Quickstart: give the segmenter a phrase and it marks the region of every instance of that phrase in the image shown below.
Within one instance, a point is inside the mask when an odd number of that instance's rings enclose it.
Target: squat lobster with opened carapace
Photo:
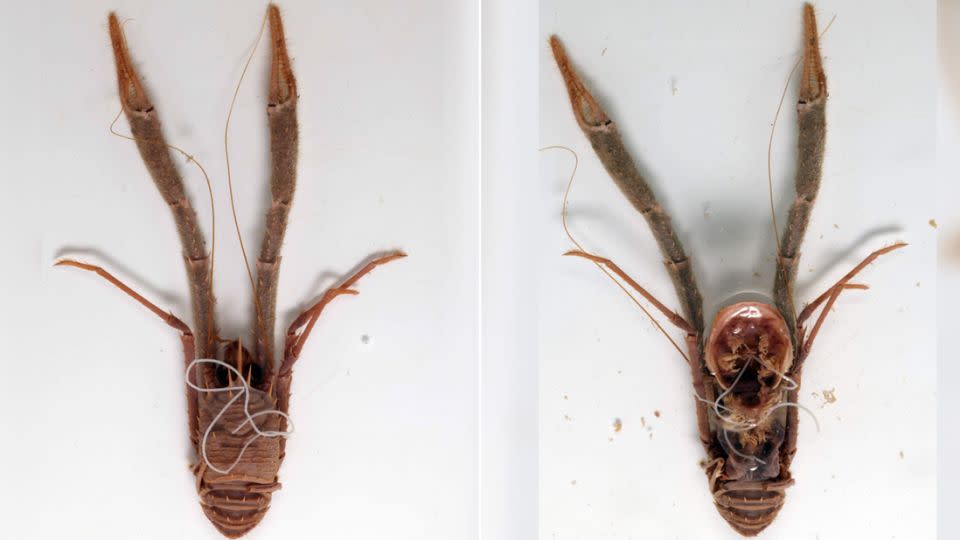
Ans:
[[[807,3],[804,8],[804,54],[797,108],[799,129],[796,193],[778,249],[772,305],[761,302],[743,302],[721,308],[706,337],[701,297],[691,263],[666,213],[629,155],[614,124],[574,70],[559,39],[553,35],[549,42],[567,89],[576,120],[614,182],[646,220],[656,240],[682,306],[681,315],[664,306],[610,260],[578,250],[566,254],[587,258],[613,272],[665,315],[686,334],[687,355],[694,388],[699,435],[708,456],[705,467],[714,502],[722,517],[739,533],[749,536],[758,534],[772,522],[783,505],[786,490],[793,482],[789,467],[796,451],[798,423],[798,394],[802,368],[815,338],[838,296],[846,289],[863,289],[867,286],[850,282],[858,272],[881,255],[905,246],[901,242],[874,252],[798,314],[795,308],[793,294],[800,248],[820,184],[826,130],[825,111],[827,92],[813,7]],[[809,333],[805,324],[818,308],[822,308]]]
[[[194,470],[202,510],[219,531],[229,537],[240,537],[258,524],[269,508],[273,492],[281,488],[277,475],[284,453],[293,366],[324,307],[336,296],[356,293],[351,287],[360,278],[378,266],[406,255],[397,251],[372,260],[339,285],[326,291],[319,300],[294,320],[286,334],[281,362],[274,362],[274,332],[280,251],[295,189],[298,147],[297,86],[287,51],[279,10],[271,4],[268,11],[272,48],[267,111],[270,139],[272,199],[257,264],[254,291],[255,316],[253,350],[246,349],[239,339],[225,340],[218,337],[212,285],[212,256],[206,250],[204,237],[170,152],[178,149],[165,143],[158,116],[133,65],[119,21],[113,12],[109,17],[109,29],[115,58],[120,100],[140,154],[163,199],[169,204],[180,236],[190,289],[194,329],[144,298],[102,268],[68,259],[56,263],[97,273],[163,319],[181,334],[187,382],[187,400],[190,438],[199,458]]]

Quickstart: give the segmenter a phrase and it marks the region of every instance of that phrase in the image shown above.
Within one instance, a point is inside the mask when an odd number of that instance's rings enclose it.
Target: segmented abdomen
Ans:
[[[259,523],[269,509],[273,491],[280,489],[280,484],[275,482],[268,484],[238,480],[206,482],[201,478],[198,490],[201,506],[205,514],[217,529],[228,538],[237,538],[247,533]]]
[[[723,481],[718,482],[713,492],[715,503],[720,514],[736,531],[745,536],[755,536],[771,524],[784,504],[786,488],[794,483],[792,479],[772,481],[752,480]]]
[[[270,437],[255,437],[256,433],[251,427],[243,407],[244,399],[238,399],[226,407],[233,396],[227,392],[212,394],[201,394],[198,402],[200,434],[204,433],[219,413],[224,412],[210,430],[205,446],[208,463],[204,460],[203,443],[198,448],[199,462],[194,471],[197,479],[197,489],[202,509],[208,518],[221,533],[230,538],[237,538],[247,533],[261,521],[269,509],[273,492],[281,488],[277,474],[283,458],[280,439]],[[275,398],[256,390],[250,390],[248,411],[252,414],[276,408]],[[280,430],[280,418],[274,414],[267,414],[255,418],[261,430],[266,432]],[[227,473],[219,473],[211,465]]]

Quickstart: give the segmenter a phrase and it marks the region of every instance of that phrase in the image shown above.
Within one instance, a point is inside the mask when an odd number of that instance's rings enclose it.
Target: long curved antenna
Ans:
[[[593,259],[593,264],[621,289],[644,314],[659,332],[666,338],[689,365],[689,358],[662,325],[614,274],[613,270],[606,268],[601,261],[607,262],[616,267],[611,261],[588,254],[569,229],[568,216],[569,198],[579,165],[579,157],[576,152],[565,146],[553,145],[540,148],[539,151],[554,149],[561,149],[567,151],[574,157],[574,164],[564,194],[561,209],[561,222],[565,233],[570,241],[589,259]],[[669,317],[676,314],[667,309],[657,300],[624,272],[617,267],[618,274],[632,287],[639,292],[656,307]],[[688,332],[692,331],[684,320],[684,330]],[[675,320],[670,320],[676,324]]]

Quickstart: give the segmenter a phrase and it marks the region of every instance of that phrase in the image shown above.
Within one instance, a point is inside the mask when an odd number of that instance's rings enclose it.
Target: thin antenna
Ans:
[[[801,57],[794,65],[785,83],[771,127],[770,136],[768,141],[767,158],[768,186],[769,202],[771,213],[773,231],[778,253],[780,252],[779,230],[776,219],[772,183],[772,147],[777,123],[785,98],[787,92],[794,75],[801,64],[803,57]],[[837,15],[834,15],[818,37],[822,38],[832,25],[836,19]]]
[[[262,20],[261,26],[252,49],[245,63],[235,89],[230,105],[224,129],[224,149],[229,193],[232,215],[244,263],[253,293],[253,297],[258,321],[260,312],[259,302],[257,298],[255,281],[245,248],[239,225],[234,195],[229,154],[228,136],[230,123],[241,85],[254,55],[260,44],[267,22],[267,17],[265,13]]]
[[[559,145],[553,145],[540,148],[539,151],[554,149],[561,149],[571,153],[575,160],[574,166],[570,175],[563,198],[561,214],[563,228],[570,241],[581,251],[585,253],[589,253],[574,237],[569,229],[567,221],[569,197],[579,164],[579,157],[575,151],[568,147]],[[689,364],[690,360],[674,340],[667,332],[659,322],[643,305],[614,275],[598,262],[593,261],[595,265],[623,291],[641,310],[646,316],[655,326],[670,342],[673,346],[687,362]]]

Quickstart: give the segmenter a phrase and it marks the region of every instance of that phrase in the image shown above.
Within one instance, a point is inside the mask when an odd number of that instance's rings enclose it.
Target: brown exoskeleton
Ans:
[[[405,256],[399,250],[374,259],[334,288],[328,289],[315,303],[296,318],[287,330],[281,362],[275,362],[274,331],[280,254],[295,187],[298,149],[297,86],[287,51],[279,9],[271,4],[268,9],[272,49],[267,111],[270,135],[272,198],[258,260],[254,299],[256,320],[253,329],[254,350],[247,350],[238,339],[224,340],[217,333],[210,257],[193,208],[161,130],[159,118],[134,68],[118,18],[111,12],[108,22],[115,60],[120,100],[143,161],[165,202],[170,206],[179,233],[190,289],[194,325],[193,329],[171,313],[167,313],[102,268],[68,259],[55,263],[96,273],[152,311],[181,334],[184,363],[189,368],[187,398],[190,439],[199,458],[194,470],[202,510],[219,531],[230,538],[240,537],[258,524],[269,508],[273,492],[281,488],[277,473],[284,457],[285,439],[279,436],[286,431],[293,367],[324,307],[338,295],[358,293],[350,287],[375,267]]]
[[[796,450],[798,423],[797,399],[803,364],[824,321],[840,294],[846,289],[865,289],[866,285],[851,283],[854,276],[879,256],[907,245],[901,242],[874,252],[798,314],[793,297],[800,247],[819,188],[826,131],[825,107],[827,92],[813,7],[804,5],[804,50],[798,107],[799,136],[796,193],[778,249],[772,305],[761,302],[740,302],[720,309],[709,332],[705,335],[702,302],[691,263],[667,215],[628,153],[615,125],[575,72],[558,37],[551,36],[550,45],[568,91],[574,115],[608,173],[632,205],[644,216],[659,246],[682,307],[682,316],[663,305],[608,259],[577,250],[566,254],[588,259],[610,269],[685,332],[689,365],[692,375],[700,439],[708,455],[705,468],[715,505],[723,518],[741,535],[755,536],[773,521],[784,502],[786,488],[794,482],[789,469]],[[806,324],[816,310],[823,307],[808,333]]]

